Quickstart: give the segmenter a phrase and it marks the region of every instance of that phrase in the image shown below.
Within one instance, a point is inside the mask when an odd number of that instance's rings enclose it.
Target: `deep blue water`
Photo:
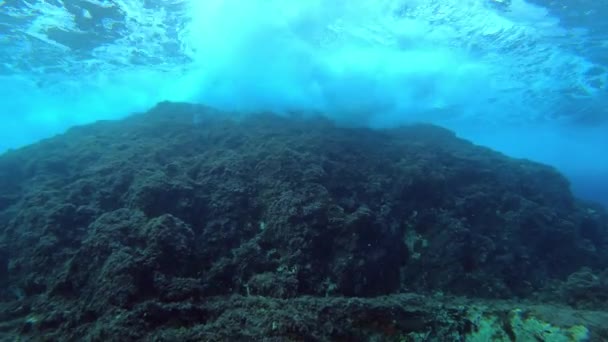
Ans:
[[[422,121],[445,125],[464,137],[511,155],[551,164],[568,176],[578,196],[608,203],[608,21],[608,2],[587,0],[569,1],[531,0],[341,0],[331,1],[225,0],[0,0],[0,151],[29,144],[62,131],[71,126],[103,119],[123,117],[134,111],[142,111],[163,100],[203,102],[226,110],[320,111],[341,122],[379,127]]]

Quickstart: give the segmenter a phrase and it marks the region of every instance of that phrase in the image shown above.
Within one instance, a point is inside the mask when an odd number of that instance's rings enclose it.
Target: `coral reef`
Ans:
[[[73,128],[64,134],[0,156],[0,334],[19,335],[22,340],[247,340],[264,338],[268,341],[309,340],[382,340],[411,341],[455,337],[473,340],[493,329],[493,335],[508,339],[540,328],[573,341],[604,334],[605,316],[595,311],[607,303],[606,274],[600,271],[608,268],[608,218],[603,208],[575,200],[564,177],[550,167],[525,160],[513,159],[456,137],[452,132],[427,124],[385,130],[339,127],[326,119],[307,114],[289,115],[223,113],[201,105],[162,103],[151,110],[116,122],[109,121]],[[567,304],[579,309],[573,317],[592,316],[598,319],[559,321],[522,313],[533,312],[532,303],[544,298],[568,313]],[[459,295],[474,299],[463,309]],[[497,304],[501,299],[513,301],[507,306]]]

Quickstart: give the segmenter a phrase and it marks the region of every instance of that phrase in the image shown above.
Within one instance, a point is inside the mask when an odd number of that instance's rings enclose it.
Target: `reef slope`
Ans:
[[[608,304],[608,218],[603,208],[575,200],[564,177],[549,166],[511,158],[456,137],[451,131],[429,125],[415,125],[387,130],[340,127],[325,119],[308,115],[276,116],[271,114],[243,115],[224,113],[200,105],[161,103],[150,111],[123,119],[76,127],[59,136],[0,156],[0,337],[28,340],[93,340],[98,341],[159,340],[265,340],[269,341],[356,340],[483,340],[487,329],[508,340],[521,340],[525,330],[543,329],[576,340],[585,333],[594,338],[605,338],[606,314],[595,310]]]

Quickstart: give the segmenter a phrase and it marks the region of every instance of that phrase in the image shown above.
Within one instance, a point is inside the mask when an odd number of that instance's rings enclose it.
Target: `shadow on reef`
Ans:
[[[491,299],[539,300],[591,310],[608,305],[608,216],[603,208],[576,201],[566,180],[551,167],[505,156],[456,137],[452,132],[431,125],[417,125],[388,130],[338,127],[324,118],[302,116],[282,117],[264,113],[236,118],[200,105],[162,103],[150,111],[121,120],[72,128],[65,134],[0,156],[0,306],[0,332],[51,340],[132,340],[146,337],[152,326],[157,340],[172,340],[166,335],[177,329],[209,329],[211,306],[227,315],[235,314],[233,305],[247,305],[243,312],[273,315],[272,310],[300,310],[303,315],[330,309],[337,297],[367,297],[359,307],[342,298],[340,315],[388,315],[373,300],[398,300],[407,292],[431,298],[433,293]],[[286,331],[274,320],[277,340],[374,339],[358,330],[333,335],[327,326],[305,327],[317,331]],[[394,332],[393,337],[409,338],[441,323],[422,319],[414,330],[375,325],[371,335]],[[239,327],[254,324],[241,317],[221,335],[183,335],[183,339],[247,339],[255,336],[239,335]],[[446,333],[470,337],[482,329],[468,313]],[[102,324],[134,324],[130,337],[111,334]],[[496,319],[524,326],[527,320],[505,309]],[[437,317],[437,307],[417,313]],[[345,318],[331,328],[342,331]],[[455,321],[458,314],[445,308]]]

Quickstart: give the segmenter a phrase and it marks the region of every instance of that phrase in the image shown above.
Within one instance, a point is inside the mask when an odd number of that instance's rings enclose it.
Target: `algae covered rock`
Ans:
[[[565,178],[550,166],[508,157],[459,138],[452,132],[429,124],[382,130],[338,126],[329,120],[310,114],[283,115],[223,113],[201,105],[162,103],[151,110],[119,121],[109,121],[73,128],[58,137],[0,155],[0,332],[17,333],[24,339],[118,340],[157,339],[204,340],[234,340],[273,336],[278,340],[425,340],[425,336],[471,338],[493,334],[502,338],[518,338],[541,328],[555,336],[576,337],[583,328],[532,317],[510,305],[498,315],[484,311],[477,316],[456,304],[458,296],[490,300],[519,298],[530,301],[540,298],[593,310],[606,303],[601,270],[608,268],[608,219],[604,209],[574,199]],[[441,303],[432,296],[443,292],[450,310],[424,305],[420,302]],[[593,336],[601,324],[586,327]],[[399,309],[395,303],[404,300],[408,307]]]
[[[506,312],[499,312],[493,313],[489,312],[477,311],[477,309],[470,309],[469,316],[473,326],[473,331],[466,335],[466,341],[472,342],[491,341],[501,342],[522,341],[537,341],[576,342],[589,341],[590,336],[589,329],[583,325],[574,325],[565,327],[553,325],[534,316],[534,314],[521,309],[516,309]]]

